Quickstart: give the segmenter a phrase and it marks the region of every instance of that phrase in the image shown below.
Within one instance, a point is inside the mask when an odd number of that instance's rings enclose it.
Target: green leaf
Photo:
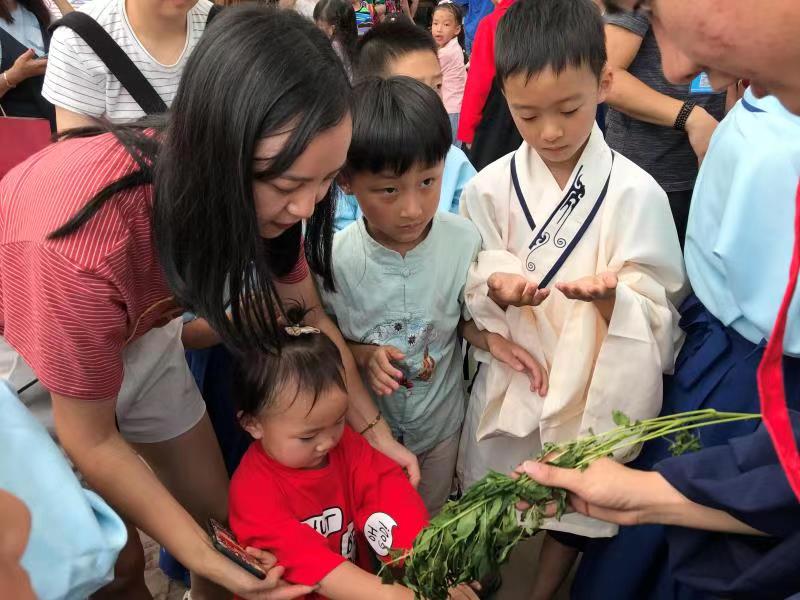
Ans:
[[[675,435],[669,447],[669,450],[673,456],[678,456],[690,452],[699,451],[702,447],[699,438],[695,435],[688,431],[682,431]]]
[[[500,564],[507,559],[520,539],[536,533],[541,524],[544,512],[549,503],[555,503],[558,517],[566,510],[566,490],[545,487],[525,476],[513,479],[504,474],[491,472],[469,489],[458,502],[449,502],[417,537],[409,554],[405,555],[405,568],[401,581],[419,598],[430,600],[447,600],[449,587],[482,579],[496,572]],[[685,431],[688,423],[693,427],[706,426],[718,421],[745,420],[755,416],[736,413],[714,413],[707,411],[693,411],[634,423],[622,412],[614,410],[613,417],[618,429],[560,444],[549,443],[544,445],[543,452],[557,457],[551,462],[559,466],[586,468],[596,459],[609,454],[611,449],[624,451],[656,436],[667,437],[674,431],[678,432],[670,441],[673,452],[680,453],[699,449],[699,442],[695,436]],[[530,504],[531,508],[519,517],[514,504],[521,499]],[[391,569],[383,568],[380,573],[383,580],[392,581]]]
[[[475,512],[472,512],[459,520],[456,530],[455,538],[460,539],[467,539],[471,534],[475,528],[477,523],[477,516]]]
[[[613,421],[617,426],[622,427],[627,427],[631,425],[630,418],[626,414],[619,410],[614,410],[612,413],[612,417]]]

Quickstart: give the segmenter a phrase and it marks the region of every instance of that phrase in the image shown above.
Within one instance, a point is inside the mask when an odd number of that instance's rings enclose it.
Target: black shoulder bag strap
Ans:
[[[168,107],[150,83],[127,55],[103,28],[91,17],[81,11],[72,11],[53,24],[50,29],[52,33],[57,27],[66,26],[73,30],[86,42],[144,111],[148,115],[168,112]]]

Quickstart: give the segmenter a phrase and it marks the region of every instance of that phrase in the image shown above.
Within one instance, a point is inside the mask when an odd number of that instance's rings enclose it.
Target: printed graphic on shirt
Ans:
[[[403,372],[403,379],[399,382],[406,388],[412,388],[414,379],[425,382],[430,381],[435,373],[436,359],[429,354],[429,347],[436,339],[438,334],[432,322],[413,316],[409,318],[400,318],[382,322],[375,326],[364,334],[361,339],[361,343],[367,344],[395,346],[407,355],[406,360],[395,363],[396,367]],[[419,349],[422,349],[422,356],[420,361]]]
[[[343,526],[343,514],[341,509],[337,507],[333,507],[324,510],[322,514],[309,517],[301,522],[306,524],[326,538],[333,534],[342,530]]]
[[[355,558],[355,526],[353,522],[350,522],[345,532],[343,533],[341,541],[341,555],[347,559],[353,561]]]
[[[699,94],[712,94],[714,91],[707,73],[702,72],[690,83],[690,94],[694,95]]]
[[[391,548],[393,540],[392,533],[393,528],[397,526],[397,522],[390,516],[385,513],[379,512],[372,514],[367,520],[364,527],[364,533],[371,547],[379,556],[384,557],[388,555]]]

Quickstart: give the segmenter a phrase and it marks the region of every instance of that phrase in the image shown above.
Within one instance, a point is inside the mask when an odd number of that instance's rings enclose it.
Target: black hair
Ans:
[[[285,327],[276,332],[281,341],[282,350],[281,354],[256,352],[244,355],[236,363],[233,381],[233,392],[239,408],[245,416],[255,416],[276,404],[280,394],[285,393],[288,385],[294,385],[296,397],[302,391],[313,392],[312,409],[321,393],[333,387],[347,393],[342,359],[339,349],[327,335],[316,330],[298,331],[293,335],[287,332]],[[287,320],[291,328],[300,329],[306,311],[298,306],[287,308]]]
[[[346,174],[368,171],[374,174],[388,170],[400,176],[416,164],[432,166],[444,160],[452,142],[452,131],[447,113],[440,98],[433,89],[409,77],[392,77],[387,79],[371,78],[362,82],[355,87],[353,134],[346,167]]]
[[[390,62],[413,52],[420,51],[429,51],[438,57],[437,46],[430,32],[418,26],[406,19],[401,19],[396,21],[380,24],[374,27],[359,40],[357,51],[357,74],[359,79],[385,76]]]
[[[52,19],[51,14],[43,0],[17,0],[18,4],[30,11],[36,18],[39,23],[45,27],[49,26]],[[0,0],[0,19],[10,24],[14,22],[14,20],[9,9],[7,0]]]
[[[253,181],[274,179],[291,166],[318,134],[337,125],[350,112],[351,88],[343,67],[325,35],[310,21],[295,13],[252,4],[226,8],[211,24],[189,58],[164,129],[163,117],[155,135],[142,132],[143,123],[128,128],[108,126],[137,163],[137,170],[106,187],[64,225],[50,235],[51,239],[67,236],[81,227],[117,192],[139,185],[153,184],[153,230],[160,263],[176,300],[208,321],[230,349],[240,352],[277,350],[283,338],[275,332],[282,307],[272,279],[286,273],[299,256],[302,234],[299,223],[274,240],[260,237],[253,193]],[[331,189],[305,225],[305,251],[309,264],[330,290],[334,287],[330,262],[335,204]],[[259,140],[282,131],[289,131],[288,141],[262,172],[254,171],[253,158]],[[89,135],[87,129],[76,135]]]
[[[356,46],[358,39],[358,33],[353,6],[349,0],[321,0],[314,6],[313,17],[315,22],[323,22],[333,27],[334,30],[332,40],[338,43],[343,50],[348,68],[352,68],[355,61]]]
[[[519,0],[510,7],[498,25],[495,44],[495,60],[497,81],[501,84],[510,76],[522,73],[530,79],[549,67],[558,75],[567,68],[588,66],[598,79],[606,63],[606,51],[604,25],[599,9],[592,0]]]
[[[433,10],[433,14],[440,10],[446,11],[452,14],[458,26],[463,26],[463,16],[462,9],[452,1],[448,0],[437,4]]]

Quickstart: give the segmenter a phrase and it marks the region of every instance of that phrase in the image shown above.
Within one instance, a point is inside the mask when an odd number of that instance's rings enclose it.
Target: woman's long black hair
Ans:
[[[140,128],[110,127],[133,156],[139,168],[122,181],[112,183],[51,237],[67,236],[85,223],[117,190],[152,182],[154,188],[153,229],[159,258],[168,283],[178,301],[208,321],[229,347],[237,352],[279,350],[280,338],[275,333],[282,307],[272,279],[289,271],[300,253],[301,229],[300,223],[276,239],[266,240],[259,235],[253,190],[254,179],[274,179],[289,168],[318,134],[340,123],[350,110],[351,90],[345,71],[326,37],[316,26],[296,13],[255,6],[226,7],[209,28],[187,62],[175,100],[157,145]],[[330,190],[306,224],[305,249],[309,264],[329,288],[334,287],[330,262],[335,204]],[[254,152],[261,139],[285,131],[291,132],[286,143],[263,172],[254,172]]]

